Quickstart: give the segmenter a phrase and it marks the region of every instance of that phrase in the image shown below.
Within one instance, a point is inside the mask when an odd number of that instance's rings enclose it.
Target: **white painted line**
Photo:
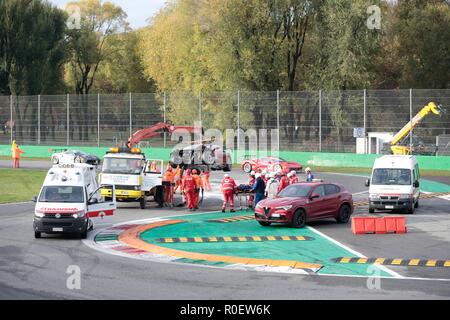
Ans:
[[[343,244],[332,238],[313,228],[314,227],[307,226],[307,228],[319,235],[323,237],[333,243],[350,252],[356,255],[361,258],[367,258],[367,257]],[[375,265],[375,266],[397,278],[404,278],[404,277],[397,273],[389,269],[384,266],[379,265]]]
[[[359,193],[354,193],[352,194],[353,196],[358,195],[365,194],[369,192],[367,189],[366,191],[358,192]]]

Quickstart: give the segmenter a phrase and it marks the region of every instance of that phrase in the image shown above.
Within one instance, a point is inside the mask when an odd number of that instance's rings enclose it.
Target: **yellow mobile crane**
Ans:
[[[431,113],[440,116],[446,111],[442,107],[442,105],[437,105],[433,102],[430,102],[429,104],[422,108],[422,110],[395,135],[390,142],[390,146],[392,154],[397,155],[407,155],[411,154],[411,150],[409,146],[400,145],[411,132],[411,130],[419,124],[420,124],[424,117],[425,117]]]

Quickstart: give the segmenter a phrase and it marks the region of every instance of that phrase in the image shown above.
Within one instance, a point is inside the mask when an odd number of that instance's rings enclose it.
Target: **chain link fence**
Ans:
[[[450,144],[442,142],[450,130],[450,90],[359,90],[351,91],[251,92],[217,92],[196,94],[189,92],[148,93],[140,94],[135,93],[106,95],[0,96],[0,121],[2,128],[0,135],[0,144],[8,144],[15,138],[20,144],[99,146],[123,145],[132,133],[160,122],[171,122],[175,125],[192,125],[199,121],[205,130],[213,128],[223,131],[241,129],[245,132],[253,128],[258,134],[261,129],[268,130],[269,144],[278,146],[280,150],[305,151],[379,153],[386,152],[386,140],[396,133],[426,105],[431,101],[442,104],[449,112],[440,117],[430,114],[413,131],[412,137],[407,137],[403,143],[414,146],[432,154],[436,153],[438,137],[442,137],[437,154],[450,154]],[[170,147],[176,144],[166,133],[158,137],[142,142],[141,146]],[[358,141],[354,134],[357,128],[366,137],[363,148],[358,148]],[[270,139],[270,130],[276,130],[277,135],[272,136],[276,141]],[[236,144],[239,148],[239,136],[237,132]]]

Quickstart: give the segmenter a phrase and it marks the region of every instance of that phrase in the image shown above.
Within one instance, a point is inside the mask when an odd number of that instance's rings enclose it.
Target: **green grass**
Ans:
[[[39,192],[48,170],[24,169],[0,169],[0,203],[12,203],[17,202],[30,201],[33,196],[37,196]]]

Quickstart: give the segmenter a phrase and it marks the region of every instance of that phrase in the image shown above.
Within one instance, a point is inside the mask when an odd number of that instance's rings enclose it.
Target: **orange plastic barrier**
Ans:
[[[407,232],[405,217],[352,217],[352,234],[380,234],[395,233],[400,234]]]

